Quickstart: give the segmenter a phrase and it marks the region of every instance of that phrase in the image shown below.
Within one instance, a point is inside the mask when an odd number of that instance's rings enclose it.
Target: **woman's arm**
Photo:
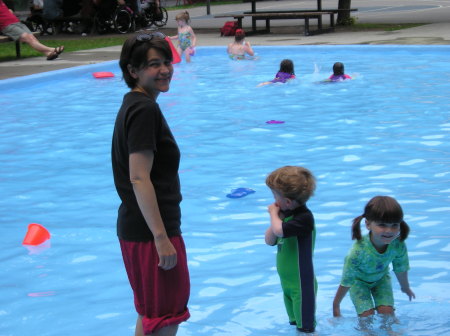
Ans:
[[[413,299],[411,298],[415,298],[415,294],[414,293],[410,288],[409,284],[407,271],[403,272],[397,273],[395,273],[401,287],[401,291],[408,295],[410,301]]]
[[[249,42],[245,42],[245,44],[244,48],[245,52],[251,56],[254,56],[254,52]]]
[[[350,287],[347,287],[340,285],[335,295],[335,297],[333,301],[333,316],[335,317],[339,317],[341,316],[340,307],[340,303],[347,293]]]
[[[161,217],[153,184],[150,178],[150,173],[152,169],[154,157],[153,151],[148,150],[130,154],[129,159],[130,180],[140,209],[146,222],[154,237],[155,244],[159,258],[159,267],[165,270],[173,268],[177,263],[177,256],[176,251],[169,239]]]

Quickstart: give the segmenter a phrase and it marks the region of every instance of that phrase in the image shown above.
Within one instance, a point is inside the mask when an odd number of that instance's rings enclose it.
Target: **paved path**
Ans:
[[[351,6],[359,10],[352,13],[359,23],[427,23],[423,26],[391,32],[379,31],[351,32],[337,30],[336,32],[304,37],[302,33],[302,24],[295,25],[295,20],[277,21],[270,22],[275,33],[252,36],[248,38],[254,46],[265,45],[361,44],[450,44],[450,1],[446,0],[437,1],[429,0],[353,0]],[[66,53],[56,60],[47,62],[44,57],[31,58],[6,62],[0,62],[0,79],[4,79],[76,66],[96,63],[119,59],[120,46]],[[198,44],[202,46],[226,46],[233,38],[219,36],[219,29],[227,19],[214,19],[215,15],[248,11],[252,8],[249,2],[240,4],[212,6],[210,15],[206,15],[206,6],[189,9],[192,20],[191,24],[198,36]],[[315,1],[307,0],[300,1],[294,0],[284,0],[282,1],[263,1],[257,2],[257,10],[314,9]],[[169,18],[167,26],[160,30],[168,34],[176,34],[176,28],[175,15],[180,11],[169,11]],[[322,8],[336,8],[338,0],[323,0]],[[252,26],[250,19],[243,21],[244,28]],[[167,6],[171,5],[176,0],[167,0]]]

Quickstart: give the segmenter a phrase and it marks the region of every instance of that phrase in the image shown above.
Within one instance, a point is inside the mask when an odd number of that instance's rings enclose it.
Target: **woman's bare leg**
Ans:
[[[173,336],[177,335],[178,325],[170,325],[159,330],[154,333],[148,335],[163,336]],[[142,320],[142,316],[139,315],[136,322],[135,335],[136,336],[145,336],[143,330]]]

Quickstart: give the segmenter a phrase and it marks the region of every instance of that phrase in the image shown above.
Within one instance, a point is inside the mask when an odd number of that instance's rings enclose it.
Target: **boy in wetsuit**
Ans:
[[[284,296],[284,301],[290,324],[295,325],[300,332],[313,333],[316,325],[315,317],[317,282],[315,277],[312,259],[316,233],[313,214],[307,207],[306,203],[313,194],[315,189],[315,179],[311,172],[306,168],[294,166],[285,166],[274,171],[266,178],[266,183],[274,195],[275,202],[268,206],[271,223],[265,234],[265,242],[270,246],[278,245],[277,260],[277,268],[280,278]]]

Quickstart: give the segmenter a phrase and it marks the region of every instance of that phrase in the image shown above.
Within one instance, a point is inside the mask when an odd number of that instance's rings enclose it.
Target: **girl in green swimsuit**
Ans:
[[[407,249],[404,241],[408,236],[410,228],[403,219],[403,212],[401,206],[394,198],[386,196],[376,196],[369,201],[365,208],[364,213],[353,220],[352,231],[352,239],[357,239],[345,261],[341,282],[334,299],[333,306],[333,315],[337,317],[341,316],[340,303],[349,290],[350,295],[358,316],[363,317],[373,315],[376,311],[381,314],[394,314],[393,292],[389,272],[389,266],[392,262],[394,272],[400,284],[401,290],[411,299],[416,297],[410,287],[408,277],[409,263]],[[364,219],[369,233],[363,237],[361,234],[360,223]]]
[[[187,62],[191,62],[191,57],[195,52],[196,36],[193,30],[189,25],[190,17],[188,11],[183,12],[178,14],[176,18],[178,29],[178,35],[174,36],[170,36],[170,39],[173,40],[178,39],[177,51],[181,58],[183,54]]]

